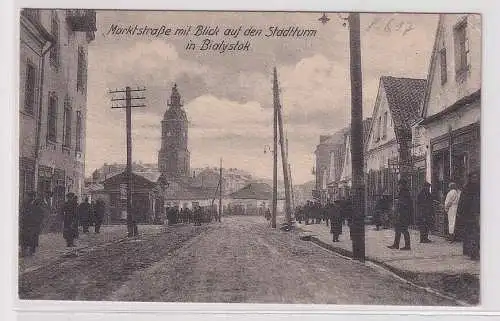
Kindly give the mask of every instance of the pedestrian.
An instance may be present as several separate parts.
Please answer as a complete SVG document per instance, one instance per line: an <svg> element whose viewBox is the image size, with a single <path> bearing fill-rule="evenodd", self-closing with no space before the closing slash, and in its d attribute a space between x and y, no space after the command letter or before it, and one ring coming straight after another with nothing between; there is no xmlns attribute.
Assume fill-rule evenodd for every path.
<svg viewBox="0 0 500 321"><path fill-rule="evenodd" d="M453 181L449 185L449 192L448 192L445 200L444 209L447 214L448 220L448 233L450 242L456 242L454 231L455 231L455 227L458 205L460 197L460 192L457 188L457 186Z"/></svg>
<svg viewBox="0 0 500 321"><path fill-rule="evenodd" d="M419 221L420 239L420 243L428 243L432 241L428 237L429 235L430 227L431 227L434 215L433 204L433 200L430 189L432 184L425 182L422 188L417 197L417 204L419 212Z"/></svg>
<svg viewBox="0 0 500 321"><path fill-rule="evenodd" d="M78 206L78 214L79 220L82 225L83 229L83 233L89 233L90 218L91 212L91 206L90 206L88 197L86 197L82 203Z"/></svg>
<svg viewBox="0 0 500 321"><path fill-rule="evenodd" d="M44 203L43 198L36 198L34 192L28 192L27 199L23 205L21 210L20 221L21 256L30 256L34 254L38 246L41 227L45 216L47 208Z"/></svg>
<svg viewBox="0 0 500 321"><path fill-rule="evenodd" d="M311 214L311 202L308 200L305 205L303 213L304 213L304 217L305 225L309 225L309 221Z"/></svg>
<svg viewBox="0 0 500 321"><path fill-rule="evenodd" d="M480 256L480 175L479 171L469 173L468 181L461 195L458 210L458 220L463 228L463 254L470 257L473 260L479 260Z"/></svg>
<svg viewBox="0 0 500 321"><path fill-rule="evenodd" d="M343 220L341 208L339 199L334 201L334 202L330 204L329 210L330 220L330 231L332 235L332 241L335 242L339 242L339 237L342 233L342 222Z"/></svg>
<svg viewBox="0 0 500 321"><path fill-rule="evenodd" d="M105 208L105 204L103 200L99 199L95 202L94 213L94 217L95 221L94 230L96 234L100 234L100 229L104 220Z"/></svg>
<svg viewBox="0 0 500 321"><path fill-rule="evenodd" d="M396 209L397 216L395 224L395 237L393 245L387 247L393 249L399 249L399 245L401 236L403 234L405 241L405 246L401 250L411 250L410 239L410 235L408 229L409 226L411 213L410 214L411 206L411 198L410 193L407 182L404 178L399 180L398 185L399 190Z"/></svg>
<svg viewBox="0 0 500 321"><path fill-rule="evenodd" d="M386 195L382 195L381 197L376 203L374 210L374 215L373 217L375 226L377 231L381 229L379 228L384 225L384 219L388 212L390 208L390 204Z"/></svg>
<svg viewBox="0 0 500 321"><path fill-rule="evenodd" d="M74 193L67 193L67 200L64 205L62 209L63 221L63 236L66 241L67 247L75 247L74 241L78 236L78 227L79 225L77 209L78 205L77 203L77 199Z"/></svg>
<svg viewBox="0 0 500 321"><path fill-rule="evenodd" d="M265 213L265 217L267 221L270 221L271 217L271 213L269 208L268 208Z"/></svg>

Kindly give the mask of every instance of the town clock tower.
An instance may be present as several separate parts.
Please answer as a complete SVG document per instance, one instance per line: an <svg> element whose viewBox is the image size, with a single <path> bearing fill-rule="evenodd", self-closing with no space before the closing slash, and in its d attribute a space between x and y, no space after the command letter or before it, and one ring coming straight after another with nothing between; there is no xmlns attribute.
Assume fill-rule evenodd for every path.
<svg viewBox="0 0 500 321"><path fill-rule="evenodd" d="M174 84L169 102L167 102L168 108L161 123L162 131L161 147L158 154L158 167L163 176L169 179L180 179L188 177L190 172L190 153L187 147L188 135L188 120L182 104L180 95L177 89L177 85Z"/></svg>

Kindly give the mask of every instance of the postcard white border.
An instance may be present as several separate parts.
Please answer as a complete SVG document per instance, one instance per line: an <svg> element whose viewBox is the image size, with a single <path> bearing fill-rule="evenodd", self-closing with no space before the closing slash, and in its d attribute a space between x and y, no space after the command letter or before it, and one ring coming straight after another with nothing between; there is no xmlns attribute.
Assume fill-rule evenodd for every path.
<svg viewBox="0 0 500 321"><path fill-rule="evenodd" d="M96 320L156 320L160 318L197 320L216 319L225 316L239 319L254 315L258 320L308 318L352 320L360 318L377 320L403 317L407 320L426 320L430 317L442 320L457 320L461 317L499 315L500 303L496 289L500 289L500 257L496 248L500 242L500 216L496 212L495 194L497 187L493 178L500 177L500 170L497 166L500 146L496 140L500 133L498 123L500 102L496 74L499 69L499 43L497 31L500 24L500 11L496 1L480 0L435 0L401 1L394 0L362 1L337 0L333 1L297 1L253 0L249 3L230 1L205 1L173 0L167 1L145 0L138 1L128 0L65 0L20 0L13 2L2 2L2 28L6 49L1 52L5 72L1 74L3 104L0 131L0 143L3 151L1 159L1 176L5 183L1 185L4 224L0 224L2 229L2 246L5 251L2 268L3 283L1 304L7 309L23 310L21 320L81 320L86 316ZM362 306L246 304L204 304L79 302L17 301L17 223L15 214L17 210L17 152L18 148L17 129L18 39L18 29L19 19L16 8L29 6L50 8L81 7L100 9L159 9L182 10L268 10L272 11L291 10L323 11L434 12L477 12L483 14L482 154L482 212L487 214L482 216L481 306L476 308L376 306Z"/></svg>

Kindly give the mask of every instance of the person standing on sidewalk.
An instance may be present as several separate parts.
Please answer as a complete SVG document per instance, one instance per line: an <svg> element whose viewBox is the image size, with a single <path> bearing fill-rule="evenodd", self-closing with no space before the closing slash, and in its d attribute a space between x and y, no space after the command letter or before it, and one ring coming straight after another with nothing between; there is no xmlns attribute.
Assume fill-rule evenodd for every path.
<svg viewBox="0 0 500 321"><path fill-rule="evenodd" d="M434 214L433 207L433 199L430 190L432 184L425 182L417 198L417 202L419 213L420 243L428 243L432 241L428 237Z"/></svg>
<svg viewBox="0 0 500 321"><path fill-rule="evenodd" d="M455 233L454 235L458 205L460 197L460 192L457 188L457 185L452 182L449 185L449 191L445 199L444 209L447 214L448 220L448 226L449 242L455 242Z"/></svg>
<svg viewBox="0 0 500 321"><path fill-rule="evenodd" d="M463 227L463 254L474 260L479 260L480 256L480 175L478 170L469 174L468 182L465 186L460 199L458 210L458 219Z"/></svg>
<svg viewBox="0 0 500 321"><path fill-rule="evenodd" d="M78 207L78 216L83 228L83 232L85 233L89 233L90 218L91 212L91 206L90 206L88 197L86 197L84 201Z"/></svg>
<svg viewBox="0 0 500 321"><path fill-rule="evenodd" d="M63 219L63 236L66 241L67 247L75 247L74 241L78 236L78 226L79 226L77 209L78 205L77 203L77 199L74 193L67 193L67 200L62 209Z"/></svg>
<svg viewBox="0 0 500 321"><path fill-rule="evenodd" d="M405 246L401 250L411 250L410 239L410 235L408 229L410 221L411 197L408 185L405 179L400 179L398 184L399 190L396 209L398 217L397 217L395 225L395 237L393 245L387 247L393 249L399 249L399 245L401 236L403 234L405 241Z"/></svg>
<svg viewBox="0 0 500 321"><path fill-rule="evenodd" d="M390 202L387 196L386 195L382 195L380 199L377 202L375 206L374 213L374 222L377 231L381 229L379 228L385 225L384 223L385 219L385 218L390 209Z"/></svg>
<svg viewBox="0 0 500 321"><path fill-rule="evenodd" d="M339 200L335 200L334 203L330 204L329 212L330 216L330 228L331 226L330 233L331 231L333 237L332 241L335 242L339 242L339 237L342 233L342 225L343 219Z"/></svg>

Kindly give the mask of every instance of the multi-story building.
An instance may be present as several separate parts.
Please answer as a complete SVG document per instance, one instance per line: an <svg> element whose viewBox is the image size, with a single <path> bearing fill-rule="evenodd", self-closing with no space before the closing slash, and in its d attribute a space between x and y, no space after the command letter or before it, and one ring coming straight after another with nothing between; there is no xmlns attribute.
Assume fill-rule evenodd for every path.
<svg viewBox="0 0 500 321"><path fill-rule="evenodd" d="M401 171L406 170L409 175L413 190L417 190L422 185L414 183L412 167L404 169L402 165L407 164L412 165L411 153L412 149L412 125L418 118L421 103L425 94L426 84L426 79L399 78L387 76L380 77L378 93L373 111L372 122L366 142L365 151L366 170L367 175L366 186L366 208L368 216L372 213L376 202L382 195L387 194L394 197L397 190L397 181Z"/></svg>
<svg viewBox="0 0 500 321"><path fill-rule="evenodd" d="M63 201L66 193L73 192L80 198L84 185L85 141L87 90L87 50L89 43L93 40L96 27L96 12L92 10L74 10L22 9L21 14L20 61L20 195L21 202L27 191L52 192L52 206L55 212Z"/></svg>
<svg viewBox="0 0 500 321"><path fill-rule="evenodd" d="M329 168L330 168L331 157L330 155L334 148L334 144L332 142L332 135L320 135L320 141L316 148L315 153L315 161L316 159L315 171L316 181L315 188L312 192L313 198L323 203L327 201L328 195L327 185L330 172Z"/></svg>
<svg viewBox="0 0 500 321"><path fill-rule="evenodd" d="M351 146L351 137L350 128L345 134L343 152L344 160L343 160L339 178L337 186L338 186L338 192L337 199L345 199L351 196L352 180L352 169ZM366 139L371 126L371 118L364 119L362 124L363 132L363 146L365 146Z"/></svg>
<svg viewBox="0 0 500 321"><path fill-rule="evenodd" d="M349 128L344 128L338 132L333 135L330 139L333 145L330 154L330 159L328 180L327 184L328 194L328 200L337 200L341 198L340 181L341 176L345 159L346 147L345 141Z"/></svg>
<svg viewBox="0 0 500 321"><path fill-rule="evenodd" d="M442 203L446 195L448 183L452 181L458 183L459 187L463 186L469 173L480 169L480 121L481 99L481 15L467 14L442 14L439 18L428 74L428 87L421 111L421 120L415 125L415 131L419 133L421 144L426 146L426 178L432 185L433 193ZM443 233L447 224L446 217L443 212L439 211L436 218L436 230Z"/></svg>

